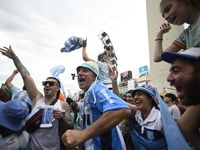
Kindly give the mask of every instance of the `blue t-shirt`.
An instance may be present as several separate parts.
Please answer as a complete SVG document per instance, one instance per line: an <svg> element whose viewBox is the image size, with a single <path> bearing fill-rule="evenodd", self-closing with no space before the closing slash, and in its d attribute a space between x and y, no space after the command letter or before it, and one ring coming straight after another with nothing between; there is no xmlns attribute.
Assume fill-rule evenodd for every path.
<svg viewBox="0 0 200 150"><path fill-rule="evenodd" d="M123 100L113 93L105 86L102 84L98 83L85 95L84 100L83 123L83 129L87 128L89 126L99 119L104 112L111 110L113 110L125 108L130 109L126 103ZM118 150L122 150L126 149L123 138L119 129L118 126L114 127L114 128L107 132L97 136L85 142L85 147L86 149L95 150L105 150L109 149Z"/></svg>
<svg viewBox="0 0 200 150"><path fill-rule="evenodd" d="M104 62L98 61L94 61L98 64L99 68L99 72L100 74L99 73L100 81L103 83L112 83L112 82L108 74L109 70L109 69L108 65Z"/></svg>
<svg viewBox="0 0 200 150"><path fill-rule="evenodd" d="M74 130L79 130L78 125L78 120L76 119L75 123L74 120L75 115L76 114L72 113L71 112L72 120L74 123ZM78 114L78 113L77 112L77 114ZM77 115L77 117L78 117L78 116Z"/></svg>

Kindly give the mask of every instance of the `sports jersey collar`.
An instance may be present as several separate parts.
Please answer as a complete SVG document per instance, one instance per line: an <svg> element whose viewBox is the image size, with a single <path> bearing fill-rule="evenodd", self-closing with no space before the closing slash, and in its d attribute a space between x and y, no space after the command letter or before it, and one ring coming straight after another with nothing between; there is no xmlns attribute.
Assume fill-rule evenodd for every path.
<svg viewBox="0 0 200 150"><path fill-rule="evenodd" d="M140 110L137 111L136 115L136 119L138 122L138 123L142 125L143 124L144 124L148 123L153 122L157 119L159 112L159 110L158 110L153 107L151 110L150 114L148 116L144 121L142 118L142 114Z"/></svg>

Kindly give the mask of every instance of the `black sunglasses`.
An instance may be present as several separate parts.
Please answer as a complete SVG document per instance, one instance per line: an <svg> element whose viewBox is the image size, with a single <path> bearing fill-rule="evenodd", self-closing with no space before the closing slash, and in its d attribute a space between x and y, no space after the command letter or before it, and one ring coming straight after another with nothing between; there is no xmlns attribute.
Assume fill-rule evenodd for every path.
<svg viewBox="0 0 200 150"><path fill-rule="evenodd" d="M43 80L42 85L45 86L48 84L50 86L54 86L56 83L58 86L58 83L53 81L44 81Z"/></svg>

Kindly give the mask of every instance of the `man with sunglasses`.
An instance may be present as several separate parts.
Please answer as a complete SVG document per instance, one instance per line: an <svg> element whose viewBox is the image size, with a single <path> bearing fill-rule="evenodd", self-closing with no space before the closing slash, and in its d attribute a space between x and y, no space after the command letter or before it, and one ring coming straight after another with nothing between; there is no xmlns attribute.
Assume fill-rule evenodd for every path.
<svg viewBox="0 0 200 150"><path fill-rule="evenodd" d="M29 96L32 101L32 110L30 116L30 117L35 114L38 110L38 108L44 107L46 105L50 105L54 100L58 98L60 91L60 84L59 80L53 77L51 77L47 78L45 82L44 80L42 83L44 87L43 89L44 93L44 97L43 95L37 88L33 79L30 75L28 71L21 62L10 46L8 47L10 48L4 47L5 48L0 48L0 52L4 55L13 60L14 63L17 69L20 73L23 79L24 83L25 86ZM69 105L65 102L58 100L57 101L54 105L52 128L48 129L42 129L40 128L35 131L32 133L30 133L31 137L31 139L27 149L30 150L45 150L56 149L56 150L60 149L60 139L58 131L59 124L59 120L63 120L61 122L67 127L73 129L73 124L71 118ZM62 110L66 110L65 111L64 115L61 111Z"/></svg>
<svg viewBox="0 0 200 150"><path fill-rule="evenodd" d="M78 145L84 142L84 146L86 150L106 150L110 149L119 150L126 150L126 147L124 143L123 138L119 129L117 125L126 117L130 114L130 110L126 103L106 87L103 83L98 81L99 75L99 69L98 64L92 61L87 61L81 65L77 67L78 80L79 88L85 92L84 101L83 112L82 117L83 115L83 130L68 130L63 134L62 138L63 142L69 147Z"/></svg>

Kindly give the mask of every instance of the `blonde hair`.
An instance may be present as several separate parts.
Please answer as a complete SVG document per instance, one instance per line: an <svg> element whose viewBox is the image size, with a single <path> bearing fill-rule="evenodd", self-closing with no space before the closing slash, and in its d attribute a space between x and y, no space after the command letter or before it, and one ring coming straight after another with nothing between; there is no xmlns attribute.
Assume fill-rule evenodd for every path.
<svg viewBox="0 0 200 150"><path fill-rule="evenodd" d="M112 68L110 60L108 54L107 55L106 50L103 51L105 52L99 53L98 57L98 61L105 62L107 64L109 68Z"/></svg>

